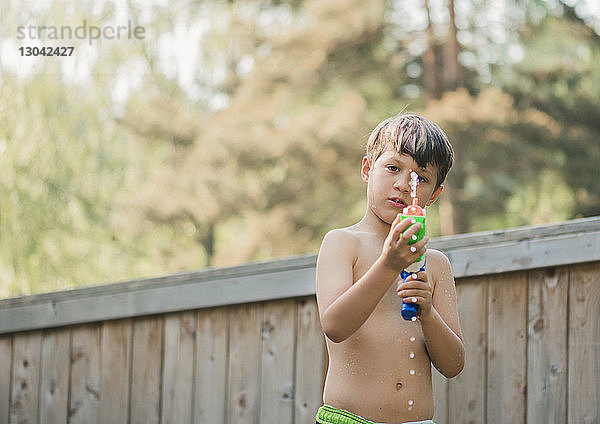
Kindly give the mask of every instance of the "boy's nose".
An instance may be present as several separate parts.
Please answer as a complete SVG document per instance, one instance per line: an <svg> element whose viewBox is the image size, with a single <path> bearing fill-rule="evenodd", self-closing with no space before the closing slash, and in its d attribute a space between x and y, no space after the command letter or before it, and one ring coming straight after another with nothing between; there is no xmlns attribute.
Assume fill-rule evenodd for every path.
<svg viewBox="0 0 600 424"><path fill-rule="evenodd" d="M410 192L410 176L408 172L404 173L400 173L396 179L395 183L394 184L394 188L400 191L405 192Z"/></svg>

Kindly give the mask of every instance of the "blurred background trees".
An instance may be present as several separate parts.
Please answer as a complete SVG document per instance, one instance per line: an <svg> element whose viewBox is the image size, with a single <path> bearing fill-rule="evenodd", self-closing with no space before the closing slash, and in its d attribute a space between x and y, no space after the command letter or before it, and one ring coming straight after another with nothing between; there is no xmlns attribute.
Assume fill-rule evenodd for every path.
<svg viewBox="0 0 600 424"><path fill-rule="evenodd" d="M404 109L418 112L438 122L447 132L458 154L441 199L428 211L430 236L558 221L600 214L600 68L600 12L594 1L508 0L493 2L474 0L371 1L343 0L146 1L109 0L77 3L55 0L31 8L14 1L2 6L0 103L0 295L6 296L278 257L315 252L328 229L353 224L365 213L364 187L359 177L360 160L369 131L381 120ZM121 25L129 20L145 28L144 40L59 41L76 47L74 58L18 58L17 48L40 40L16 40L18 25L79 25L85 19L89 25Z"/></svg>

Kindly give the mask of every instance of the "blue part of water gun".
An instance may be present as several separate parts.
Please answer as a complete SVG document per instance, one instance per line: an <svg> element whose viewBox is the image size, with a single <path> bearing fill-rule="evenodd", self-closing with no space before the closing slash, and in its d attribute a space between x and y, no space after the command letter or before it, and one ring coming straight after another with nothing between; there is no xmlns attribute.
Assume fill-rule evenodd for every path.
<svg viewBox="0 0 600 424"><path fill-rule="evenodd" d="M418 316L418 305L409 303L402 302L401 311L401 315L404 320L408 320L411 321Z"/></svg>
<svg viewBox="0 0 600 424"><path fill-rule="evenodd" d="M411 321L418 316L418 305L411 303L405 303L403 300L401 308L401 315L403 319ZM407 277L414 274L405 270L402 270L401 275L404 283ZM419 272L425 270L425 262L419 270Z"/></svg>

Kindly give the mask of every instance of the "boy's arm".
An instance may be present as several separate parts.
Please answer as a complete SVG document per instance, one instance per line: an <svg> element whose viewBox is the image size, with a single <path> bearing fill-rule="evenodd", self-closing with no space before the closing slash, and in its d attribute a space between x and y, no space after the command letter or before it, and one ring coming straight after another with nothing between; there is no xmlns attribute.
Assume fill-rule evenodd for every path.
<svg viewBox="0 0 600 424"><path fill-rule="evenodd" d="M404 240L401 233L411 224L409 219L398 223L398 219L392 224L389 236L385 241L381 256L359 280L353 283L353 265L358 256L359 248L359 241L345 230L335 230L328 233L323 241L317 262L317 275L316 290L321 322L325 335L332 341L337 343L345 340L357 331L371 314L381 299L404 267L413 262L425 251L426 238L414 244L417 252L411 252L407 242L420 227L419 223L404 232Z"/></svg>
<svg viewBox="0 0 600 424"><path fill-rule="evenodd" d="M457 309L455 284L450 264L445 255L438 251L430 250L428 256L428 265L436 270L437 279L433 294L431 311L427 316L420 318L421 325L428 353L433 364L446 378L451 378L459 374L464 366L465 354Z"/></svg>

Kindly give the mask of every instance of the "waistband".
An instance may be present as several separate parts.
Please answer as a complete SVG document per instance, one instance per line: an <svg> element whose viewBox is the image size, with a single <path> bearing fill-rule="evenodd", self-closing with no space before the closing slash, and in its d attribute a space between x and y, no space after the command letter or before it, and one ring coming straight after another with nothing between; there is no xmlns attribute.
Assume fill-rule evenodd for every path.
<svg viewBox="0 0 600 424"><path fill-rule="evenodd" d="M386 424L384 423L377 423L369 420L345 410L340 409L327 405L323 405L318 410L316 418L316 422L320 424ZM407 422L403 424L436 424L431 420L425 420L421 421L417 421Z"/></svg>

